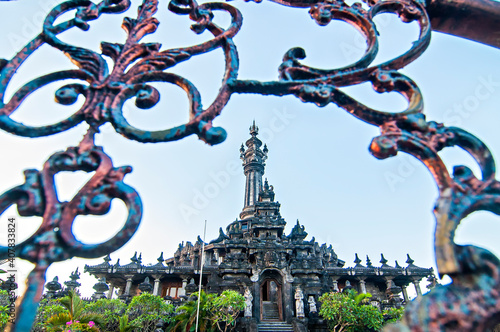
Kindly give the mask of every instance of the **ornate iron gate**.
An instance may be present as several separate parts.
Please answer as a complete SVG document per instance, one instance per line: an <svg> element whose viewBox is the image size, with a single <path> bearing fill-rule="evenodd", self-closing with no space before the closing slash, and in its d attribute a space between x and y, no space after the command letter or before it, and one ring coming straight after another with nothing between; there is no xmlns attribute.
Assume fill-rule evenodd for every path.
<svg viewBox="0 0 500 332"><path fill-rule="evenodd" d="M123 137L140 142L168 142L195 135L210 145L225 141L226 131L211 124L235 92L277 96L294 95L303 101L321 106L334 103L362 121L380 128L381 135L371 140L370 151L378 159L394 156L400 151L413 155L428 167L437 184L440 195L436 204L435 254L440 275L450 275L454 284L438 288L408 308L404 323L410 330L484 331L500 322L500 263L497 257L482 248L454 244L454 233L461 220L474 211L487 210L500 215L500 185L495 178L495 163L486 145L473 135L461 129L426 120L423 111L422 95L417 84L399 70L419 57L429 45L431 29L445 32L500 47L500 3L486 0L468 1L369 0L366 7L358 3L349 5L341 0L275 0L286 6L308 8L311 16L319 25L327 25L333 20L341 20L352 25L363 34L368 47L361 59L349 66L330 70L309 67L300 62L306 56L302 48L292 48L284 55L277 81L239 80L237 47L233 41L242 24L242 15L236 7L223 2L197 4L194 0L169 0L169 10L180 15L189 15L194 33L208 31L214 36L211 40L191 47L161 50L159 43L140 43L143 37L156 31L159 21L154 17L159 0L144 0L135 18L125 18L122 25L128 36L124 44L101 42L101 53L64 43L57 35L72 28L87 30L90 22L106 14L120 14L131 6L130 0L103 0L97 3L86 0L70 0L55 7L46 17L42 32L11 59L0 61L0 129L15 135L34 138L61 133L85 121L89 130L79 145L51 155L41 170L25 170L26 182L0 195L0 212L16 203L20 216L39 216L43 218L41 226L31 237L15 246L16 256L37 265L28 278L29 285L17 314L14 331L27 331L34 320L38 300L42 294L46 270L53 263L74 257L95 258L111 253L125 244L138 228L142 213L142 202L135 190L123 182L124 176L131 171L131 167L114 167L110 159L93 140L103 124L110 123ZM183 125L161 131L143 131L129 124L123 115L123 104L135 96L137 108L152 108L159 101L159 93L151 82L166 82L182 87L189 99L189 121ZM31 127L15 121L11 116L29 95L48 84L69 79L83 81L60 86L55 95L56 102L63 105L74 104L79 96L86 98L83 106L67 119L51 125ZM167 70L193 57L221 48L225 61L225 72L216 100L206 108L202 107L200 93L190 81ZM419 37L408 52L379 65L371 65L378 51L378 37L373 17L384 12L396 13L404 22L417 22L420 28ZM97 245L83 244L72 234L72 225L77 215L106 215L113 198L121 199L128 207L128 218L124 226L112 239ZM20 65L45 43L62 52L72 60L77 69L54 72L35 79L18 89L10 100L6 101L5 92ZM409 106L401 113L384 112L363 105L339 89L368 81L378 93L396 91L406 98ZM60 171L95 171L94 175L69 203L62 203L57 198L53 176ZM482 171L482 178L476 178L466 166L457 166L450 175L437 152L452 146L462 147L475 159ZM230 14L231 22L226 30L212 22L214 10ZM56 24L58 17L76 9L73 17ZM9 247L0 247L0 259L9 258ZM110 57L115 65L109 68L103 56Z"/></svg>

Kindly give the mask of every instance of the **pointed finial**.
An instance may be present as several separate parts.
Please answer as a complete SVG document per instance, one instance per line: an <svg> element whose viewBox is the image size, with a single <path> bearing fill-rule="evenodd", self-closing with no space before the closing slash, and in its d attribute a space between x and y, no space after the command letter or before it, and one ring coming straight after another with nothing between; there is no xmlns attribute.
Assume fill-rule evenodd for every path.
<svg viewBox="0 0 500 332"><path fill-rule="evenodd" d="M269 187L268 180L266 177L264 184L264 190L267 191L269 190Z"/></svg>
<svg viewBox="0 0 500 332"><path fill-rule="evenodd" d="M373 266L371 261L368 255L366 257L366 263L367 267L371 267Z"/></svg>
<svg viewBox="0 0 500 332"><path fill-rule="evenodd" d="M117 261L114 266L117 267L121 266L120 265L120 260L118 257Z"/></svg>
<svg viewBox="0 0 500 332"><path fill-rule="evenodd" d="M361 260L359 258L357 253L355 253L355 257L354 264L355 262L356 266L359 266L361 262Z"/></svg>
<svg viewBox="0 0 500 332"><path fill-rule="evenodd" d="M132 262L137 262L137 250L134 254L134 255L131 259Z"/></svg>
<svg viewBox="0 0 500 332"><path fill-rule="evenodd" d="M253 120L253 123L251 127L250 128L250 134L255 137L256 135L257 137L258 132L258 128L255 123L255 120Z"/></svg>
<svg viewBox="0 0 500 332"><path fill-rule="evenodd" d="M412 265L414 262L413 258L412 260L411 257L408 255L410 254L407 254L407 258L406 262L408 265Z"/></svg>
<svg viewBox="0 0 500 332"><path fill-rule="evenodd" d="M110 254L106 255L104 258L104 262L108 263L108 265L111 260L110 255Z"/></svg>
<svg viewBox="0 0 500 332"><path fill-rule="evenodd" d="M269 151L267 147L267 144L264 144L264 146L263 150L264 154L267 154Z"/></svg>
<svg viewBox="0 0 500 332"><path fill-rule="evenodd" d="M399 265L397 259L395 262L395 268L401 268L399 269L403 268Z"/></svg>
<svg viewBox="0 0 500 332"><path fill-rule="evenodd" d="M142 262L142 254L141 252L138 258L138 263L141 264Z"/></svg>
<svg viewBox="0 0 500 332"><path fill-rule="evenodd" d="M78 271L78 266L75 271L70 274L70 279L72 280L76 280L80 279L80 273Z"/></svg>
<svg viewBox="0 0 500 332"><path fill-rule="evenodd" d="M240 152L242 155L245 151L244 145L242 144L241 143Z"/></svg>
<svg viewBox="0 0 500 332"><path fill-rule="evenodd" d="M164 261L163 254L163 252L161 252L161 254L157 259L158 262L161 263Z"/></svg>
<svg viewBox="0 0 500 332"><path fill-rule="evenodd" d="M386 260L383 254L381 254L381 258L380 263L383 265L381 266L385 266L388 261Z"/></svg>

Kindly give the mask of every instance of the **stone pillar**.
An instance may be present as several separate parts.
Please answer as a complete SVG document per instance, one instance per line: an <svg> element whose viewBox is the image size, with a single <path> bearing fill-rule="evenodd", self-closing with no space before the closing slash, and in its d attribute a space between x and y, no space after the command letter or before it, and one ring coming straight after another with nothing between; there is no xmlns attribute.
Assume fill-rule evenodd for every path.
<svg viewBox="0 0 500 332"><path fill-rule="evenodd" d="M126 281L126 285L124 293L124 295L129 296L130 294L130 292L132 284L132 276L129 276L128 274Z"/></svg>
<svg viewBox="0 0 500 332"><path fill-rule="evenodd" d="M158 277L154 279L154 284L153 295L154 295L158 296L159 291L160 279L159 277Z"/></svg>
<svg viewBox="0 0 500 332"><path fill-rule="evenodd" d="M406 286L402 286L402 290L403 296L405 303L409 303L410 301L408 295Z"/></svg>
<svg viewBox="0 0 500 332"><path fill-rule="evenodd" d="M107 297L108 299L112 299L113 294L114 290L114 285L111 283L110 283L108 292Z"/></svg>
<svg viewBox="0 0 500 332"><path fill-rule="evenodd" d="M364 278L360 278L359 280L360 288L362 294L366 294L367 293L366 288L366 283Z"/></svg>
<svg viewBox="0 0 500 332"><path fill-rule="evenodd" d="M415 279L412 283L413 283L417 294L417 297L421 297L422 295L421 289L420 287L419 280Z"/></svg>

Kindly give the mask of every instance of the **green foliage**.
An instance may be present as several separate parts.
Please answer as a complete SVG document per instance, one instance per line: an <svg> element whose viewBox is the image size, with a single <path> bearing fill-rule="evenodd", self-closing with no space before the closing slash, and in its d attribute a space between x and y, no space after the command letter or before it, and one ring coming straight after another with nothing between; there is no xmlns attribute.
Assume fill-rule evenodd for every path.
<svg viewBox="0 0 500 332"><path fill-rule="evenodd" d="M54 299L50 300L46 299L41 299L37 312L36 318L31 332L38 332L46 330L46 324L48 320L51 316L54 316L67 311L62 305L61 305L59 301Z"/></svg>
<svg viewBox="0 0 500 332"><path fill-rule="evenodd" d="M9 314L10 312L9 307L10 303L9 292L5 290L0 290L0 331L3 331L9 321ZM3 281L1 279L0 281L0 285L1 285Z"/></svg>
<svg viewBox="0 0 500 332"><path fill-rule="evenodd" d="M9 307L7 306L0 306L0 331L3 331L9 321Z"/></svg>
<svg viewBox="0 0 500 332"><path fill-rule="evenodd" d="M343 293L325 293L319 299L322 304L319 314L327 321L330 329L335 332L353 332L376 331L380 330L384 325L398 321L402 316L404 312L404 308L393 308L387 309L382 312L377 308L371 305L367 304L367 299L371 297L371 294L359 294L353 290Z"/></svg>
<svg viewBox="0 0 500 332"><path fill-rule="evenodd" d="M161 317L165 323L169 323L172 319L174 311L173 305L165 303L165 301L160 297L148 293L144 293L133 298L127 309L126 313L132 325L140 326L140 331L154 331L156 324Z"/></svg>
<svg viewBox="0 0 500 332"><path fill-rule="evenodd" d="M95 326L90 323L91 322L87 323L76 322L69 325L67 325L67 331L70 332L97 332L101 331Z"/></svg>
<svg viewBox="0 0 500 332"><path fill-rule="evenodd" d="M206 304L206 308L214 325L217 325L219 331L230 331L234 329L236 325L236 320L239 314L245 307L245 300L244 296L233 290L226 290L219 296L211 298Z"/></svg>
<svg viewBox="0 0 500 332"><path fill-rule="evenodd" d="M51 331L74 332L101 332L95 325L93 321L86 322L74 321L69 321L63 322L67 319L68 313L63 313L53 317L54 322L60 322L57 326L52 327L48 327L47 331Z"/></svg>
<svg viewBox="0 0 500 332"><path fill-rule="evenodd" d="M130 332L137 328L138 330L140 327L139 325L135 325L131 323L129 323L129 319L127 315L124 314L124 315L119 318L119 322L118 331L121 332Z"/></svg>
<svg viewBox="0 0 500 332"><path fill-rule="evenodd" d="M186 332L195 331L198 301L195 300L186 302L185 304L177 308L177 314L169 327L168 331ZM215 331L216 329L210 318L210 312L207 303L212 300L215 296L214 294L207 294L202 290L199 297L200 303L200 307L198 331L203 332Z"/></svg>
<svg viewBox="0 0 500 332"><path fill-rule="evenodd" d="M402 317L404 313L404 308L402 307L400 308L393 308L385 309L383 312L383 317L386 324L394 323L400 320L401 320Z"/></svg>
<svg viewBox="0 0 500 332"><path fill-rule="evenodd" d="M357 332L366 331L371 329L378 330L383 326L383 318L382 314L376 307L369 305L363 305L362 300L368 296L359 297L357 293L353 291L345 293L327 293L322 295L319 300L322 304L319 313L328 323L332 331L337 332Z"/></svg>
<svg viewBox="0 0 500 332"><path fill-rule="evenodd" d="M79 322L83 324L87 324L92 321L99 326L104 325L104 321L101 314L91 313L85 313L84 311L86 304L79 296L76 292L70 290L67 296L58 300L61 306L64 307L65 311L51 316L48 319L45 324L49 331L63 331L66 327L68 322Z"/></svg>
<svg viewBox="0 0 500 332"><path fill-rule="evenodd" d="M64 298L56 300L42 300L37 314L37 319L35 323L35 327L31 332L52 331L67 331L69 328L72 332L77 331L95 331L112 332L121 331L128 332L135 331L146 332L155 330L155 326L160 318L167 323L171 322L174 311L173 305L167 304L158 296L147 294L143 294L133 298L131 302L128 306L118 299L101 299L94 302L87 303L81 299L75 292L70 292L70 295ZM95 322L95 326L87 325L91 321ZM68 322L73 322L69 326Z"/></svg>
<svg viewBox="0 0 500 332"><path fill-rule="evenodd" d="M7 271L2 269L0 269L0 274L4 274L8 272ZM2 285L5 281L6 280L0 279L0 285Z"/></svg>
<svg viewBox="0 0 500 332"><path fill-rule="evenodd" d="M120 317L124 314L127 308L125 303L118 299L107 299L103 298L96 301L86 304L85 309L84 308L85 313L89 313L101 314L103 317L103 324L99 327L104 331L117 331L119 328L119 321Z"/></svg>
<svg viewBox="0 0 500 332"><path fill-rule="evenodd" d="M8 306L10 304L9 295L8 291L4 290L0 290L0 306Z"/></svg>
<svg viewBox="0 0 500 332"><path fill-rule="evenodd" d="M0 331L3 331L9 320L9 305L10 303L9 298L9 294L8 292L4 290L0 290Z"/></svg>
<svg viewBox="0 0 500 332"><path fill-rule="evenodd" d="M351 290L352 291L348 291L347 294L350 298L354 299L354 301L358 304L364 304L368 303L368 299L372 297L373 296L369 293L362 293L358 294L355 291Z"/></svg>

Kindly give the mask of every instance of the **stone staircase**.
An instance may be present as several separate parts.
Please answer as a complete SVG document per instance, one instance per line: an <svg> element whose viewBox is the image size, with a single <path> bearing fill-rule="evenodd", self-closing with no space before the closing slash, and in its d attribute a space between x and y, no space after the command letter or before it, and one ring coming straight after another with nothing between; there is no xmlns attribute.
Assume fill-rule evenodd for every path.
<svg viewBox="0 0 500 332"><path fill-rule="evenodd" d="M284 322L262 322L258 324L258 331L261 332L293 332L294 330L292 325Z"/></svg>
<svg viewBox="0 0 500 332"><path fill-rule="evenodd" d="M268 321L277 321L280 319L279 314L278 305L275 303L268 301L263 301L263 303L262 310L263 308L262 316L263 320Z"/></svg>

